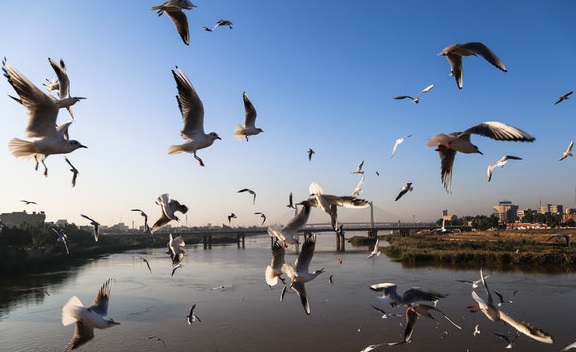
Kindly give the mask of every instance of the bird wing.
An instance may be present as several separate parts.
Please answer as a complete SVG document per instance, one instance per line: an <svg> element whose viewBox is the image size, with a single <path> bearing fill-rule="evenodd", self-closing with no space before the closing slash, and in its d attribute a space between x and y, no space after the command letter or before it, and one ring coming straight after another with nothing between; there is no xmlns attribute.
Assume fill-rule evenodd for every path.
<svg viewBox="0 0 576 352"><path fill-rule="evenodd" d="M309 265L313 256L315 247L316 236L314 235L307 238L306 239L303 245L300 253L298 257L295 262L295 268L298 273L303 272L309 272Z"/></svg>
<svg viewBox="0 0 576 352"><path fill-rule="evenodd" d="M91 221L92 222L96 222L95 220L91 218L86 215L82 214L80 214L81 216Z"/></svg>
<svg viewBox="0 0 576 352"><path fill-rule="evenodd" d="M574 145L574 141L572 140L569 145L566 152L569 153L572 151Z"/></svg>
<svg viewBox="0 0 576 352"><path fill-rule="evenodd" d="M401 144L403 142L403 138L398 138L400 139L397 139L394 145L393 150L391 155L391 159L393 157L399 144Z"/></svg>
<svg viewBox="0 0 576 352"><path fill-rule="evenodd" d="M26 130L26 136L31 138L52 135L56 133L56 121L58 112L58 108L51 97L43 92L18 71L8 62L4 59L3 64L4 75L17 93L20 99L16 99L27 109L29 120Z"/></svg>
<svg viewBox="0 0 576 352"><path fill-rule="evenodd" d="M67 347L66 350L67 351L73 350L84 344L94 338L94 332L93 328L86 325L79 320L76 324L74 335Z"/></svg>
<svg viewBox="0 0 576 352"><path fill-rule="evenodd" d="M406 312L406 320L407 322L404 335L404 342L406 342L410 341L418 315L412 308L413 307L408 307L407 311Z"/></svg>
<svg viewBox="0 0 576 352"><path fill-rule="evenodd" d="M103 285L99 291L93 304L88 309L93 311L103 316L107 315L108 304L111 290L111 287L114 280L109 278Z"/></svg>
<svg viewBox="0 0 576 352"><path fill-rule="evenodd" d="M441 176L442 182L446 191L449 191L451 187L452 173L453 166L455 157L457 152L455 149L448 149L444 148L438 150L441 162Z"/></svg>
<svg viewBox="0 0 576 352"><path fill-rule="evenodd" d="M204 109L203 104L191 83L184 73L176 66L176 71L172 70L173 75L177 84L178 92L177 100L183 119L183 128L181 132L182 137L186 139L193 139L196 134L204 134L203 119L204 121Z"/></svg>
<svg viewBox="0 0 576 352"><path fill-rule="evenodd" d="M502 320L510 325L518 331L535 340L545 343L552 344L553 342L553 337L547 333L536 327L535 327L528 323L523 321L518 321L514 319L506 314L500 310L500 316L501 320Z"/></svg>
<svg viewBox="0 0 576 352"><path fill-rule="evenodd" d="M446 54L446 57L451 67L451 75L454 76L458 87L460 90L463 86L463 82L462 61L462 56L448 53L450 54Z"/></svg>
<svg viewBox="0 0 576 352"><path fill-rule="evenodd" d="M496 54L483 44L479 42L469 42L471 43L459 44L457 47L468 50L476 54L480 55L490 63L501 70L507 73L507 70L504 64L496 55Z"/></svg>
<svg viewBox="0 0 576 352"><path fill-rule="evenodd" d="M419 95L420 95L429 91L436 85L432 84L423 89Z"/></svg>
<svg viewBox="0 0 576 352"><path fill-rule="evenodd" d="M361 193L362 189L363 188L361 188L365 178L364 174L362 174L362 176L357 185L352 193L352 197L355 197Z"/></svg>
<svg viewBox="0 0 576 352"><path fill-rule="evenodd" d="M441 298L445 298L447 295L433 291L423 291L417 288L412 288L404 292L402 296L402 303L408 304L419 301L435 301Z"/></svg>
<svg viewBox="0 0 576 352"><path fill-rule="evenodd" d="M272 257L270 266L274 269L280 271L281 271L282 267L285 263L285 250L284 246L279 243L276 239L272 248Z"/></svg>
<svg viewBox="0 0 576 352"><path fill-rule="evenodd" d="M49 57L49 62L56 74L58 78L59 88L59 95L60 99L68 98L70 96L69 92L70 88L69 86L70 84L63 59L60 60L60 65Z"/></svg>
<svg viewBox="0 0 576 352"><path fill-rule="evenodd" d="M403 188L398 194L395 199L395 201L399 200L404 194L408 192L409 188Z"/></svg>
<svg viewBox="0 0 576 352"><path fill-rule="evenodd" d="M188 23L186 15L182 10L178 9L169 8L165 8L164 11L166 14L175 25L177 30L185 44L189 45L190 40L190 36L189 32Z"/></svg>
<svg viewBox="0 0 576 352"><path fill-rule="evenodd" d="M296 292L300 299L305 311L308 316L311 312L306 292L304 283L298 282L294 282L291 286L292 290Z"/></svg>
<svg viewBox="0 0 576 352"><path fill-rule="evenodd" d="M515 141L532 142L536 139L529 134L515 127L500 122L491 121L487 122L484 122L477 125L471 127L464 131L464 133L471 133L481 135L493 139L498 140Z"/></svg>
<svg viewBox="0 0 576 352"><path fill-rule="evenodd" d="M282 227L282 231L287 233L294 234L307 223L310 215L311 205L307 200L301 203L303 207L296 216L289 221L286 225Z"/></svg>
<svg viewBox="0 0 576 352"><path fill-rule="evenodd" d="M392 98L395 99L404 99L409 98L407 99L415 100L414 98L410 96L405 95L403 96L396 96Z"/></svg>
<svg viewBox="0 0 576 352"><path fill-rule="evenodd" d="M255 123L256 117L257 115L256 110L250 100L245 91L243 94L243 99L245 110L245 126L243 127L255 127Z"/></svg>

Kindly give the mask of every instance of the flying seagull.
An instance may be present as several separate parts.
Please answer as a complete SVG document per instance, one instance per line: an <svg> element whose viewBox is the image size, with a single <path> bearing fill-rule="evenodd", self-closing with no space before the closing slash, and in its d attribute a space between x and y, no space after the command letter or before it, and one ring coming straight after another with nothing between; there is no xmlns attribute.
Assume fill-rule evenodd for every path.
<svg viewBox="0 0 576 352"><path fill-rule="evenodd" d="M19 201L22 202L23 202L27 205L34 204L38 204L34 201L22 200Z"/></svg>
<svg viewBox="0 0 576 352"><path fill-rule="evenodd" d="M569 96L574 92L572 91L571 91L567 93L559 97L559 98L554 104L554 105L558 104L563 101L569 99Z"/></svg>
<svg viewBox="0 0 576 352"><path fill-rule="evenodd" d="M83 214L79 214L83 217L89 220L91 225L93 225L93 232L95 241L98 242L99 236L99 228L100 224L98 222L91 218Z"/></svg>
<svg viewBox="0 0 576 352"><path fill-rule="evenodd" d="M354 197L358 196L363 190L362 186L366 175L362 174L361 178L352 193L351 196Z"/></svg>
<svg viewBox="0 0 576 352"><path fill-rule="evenodd" d="M245 110L245 119L244 126L238 124L234 131L235 137L239 140L245 138L248 143L248 139L249 141L249 136L258 134L264 131L260 128L255 127L256 116L257 116L256 110L250 100L245 91L243 94L243 99Z"/></svg>
<svg viewBox="0 0 576 352"><path fill-rule="evenodd" d="M463 84L463 75L462 58L463 56L480 55L490 63L502 71L507 72L506 68L502 61L486 46L479 42L471 42L463 44L454 44L447 47L441 52L438 55L446 56L451 68L451 73L450 75L455 77L458 88L462 90Z"/></svg>
<svg viewBox="0 0 576 352"><path fill-rule="evenodd" d="M364 174L364 171L362 171L362 168L364 164L364 160L362 160L357 167L356 171L350 173L355 174Z"/></svg>
<svg viewBox="0 0 576 352"><path fill-rule="evenodd" d="M229 223L231 223L231 219L233 218L237 218L236 214L235 213L231 213L227 216Z"/></svg>
<svg viewBox="0 0 576 352"><path fill-rule="evenodd" d="M176 266L180 265L184 257L185 252L183 248L185 247L185 243L183 239L180 235L174 238L173 238L172 234L169 234L169 241L167 246L168 248L168 253L171 257L173 269L172 274L173 276Z"/></svg>
<svg viewBox="0 0 576 352"><path fill-rule="evenodd" d="M154 339L158 342L162 342L165 348L166 346L166 344L164 339L159 336L149 336L148 340Z"/></svg>
<svg viewBox="0 0 576 352"><path fill-rule="evenodd" d="M151 7L151 10L156 11L159 17L165 12L168 17L174 24L179 34L186 45L189 45L190 37L187 18L182 10L190 10L197 7L188 0L170 0L160 5Z"/></svg>
<svg viewBox="0 0 576 352"><path fill-rule="evenodd" d="M162 194L157 198L156 204L160 205L162 210L162 214L160 218L154 223L150 233L154 234L158 229L167 224L172 220L180 221L179 219L175 214L176 211L186 214L188 210L187 206L179 203L177 200L171 199L168 194Z"/></svg>
<svg viewBox="0 0 576 352"><path fill-rule="evenodd" d="M452 171L454 160L457 152L466 153L477 153L482 154L476 145L471 143L470 138L471 134L478 134L495 140L508 141L534 142L535 138L523 131L515 127L499 122L490 121L481 123L471 127L462 132L455 132L447 134L438 134L429 139L426 145L428 147L435 147L439 154L441 162L441 176L442 182L447 192L449 192L451 187Z"/></svg>
<svg viewBox="0 0 576 352"><path fill-rule="evenodd" d="M412 183L410 182L408 182L401 190L398 194L395 199L395 201L398 201L402 196L408 192L413 190Z"/></svg>
<svg viewBox="0 0 576 352"><path fill-rule="evenodd" d="M62 307L62 324L65 326L75 323L76 324L74 336L67 346L66 351L74 350L94 338L94 328L102 329L121 324L107 317L108 306L113 279L109 279L103 285L99 291L93 304L89 307L85 307L78 297L74 296Z"/></svg>
<svg viewBox="0 0 576 352"><path fill-rule="evenodd" d="M420 301L436 301L447 296L448 295L432 291L424 291L418 288L412 288L406 291L400 296L397 292L397 285L393 283L378 283L370 286L370 289L377 292L383 292L383 296L381 298L384 302L388 303L392 306L403 305L408 305Z"/></svg>
<svg viewBox="0 0 576 352"><path fill-rule="evenodd" d="M406 317L407 322L405 330L404 338L404 342L409 342L413 333L415 324L418 317L425 317L434 320L436 319L430 314L430 311L436 311L444 316L449 322L453 324L456 328L460 329L462 328L452 320L444 313L440 310L434 306L423 304L416 304L414 303L407 306Z"/></svg>
<svg viewBox="0 0 576 352"><path fill-rule="evenodd" d="M268 227L267 232L271 237L275 237L286 247L290 244L298 244L297 233L307 222L309 218L311 209L311 205L309 201L304 201L299 203L299 205L302 205L302 209L285 225L282 228L278 225L272 225Z"/></svg>
<svg viewBox="0 0 576 352"><path fill-rule="evenodd" d="M256 194L256 192L250 189L246 188L239 190L237 193L247 192L253 195L253 204L255 204Z"/></svg>
<svg viewBox="0 0 576 352"><path fill-rule="evenodd" d="M136 208L135 209L131 209L131 211L140 212L140 214L144 219L144 232L146 232L146 233L150 232L150 228L147 221L148 220L148 216L147 215L143 210Z"/></svg>
<svg viewBox="0 0 576 352"><path fill-rule="evenodd" d="M420 97L422 94L427 92L431 90L434 86L434 84L432 84L423 89L417 96L418 97L414 98L410 96L396 96L392 98L397 99L405 99L407 98L411 100L414 104L418 104L420 99Z"/></svg>
<svg viewBox="0 0 576 352"><path fill-rule="evenodd" d="M571 243L571 239L570 235L562 233L558 233L549 237L547 240L548 241L554 238L562 238L565 240L567 248L568 247L569 247Z"/></svg>
<svg viewBox="0 0 576 352"><path fill-rule="evenodd" d="M370 305L371 307L382 314L381 318L384 319L386 319L390 317L396 317L403 316L400 314L392 313L388 313L382 309L378 307L371 304Z"/></svg>
<svg viewBox="0 0 576 352"><path fill-rule="evenodd" d="M505 340L508 345L504 348L509 349L513 348L512 347L519 335L519 333L517 330L515 336L512 340L508 337L508 335L496 332L493 332L493 334Z"/></svg>
<svg viewBox="0 0 576 352"><path fill-rule="evenodd" d="M310 147L308 151L307 154L308 152L308 157L309 161L311 161L313 153L314 155L315 153L316 152L312 149Z"/></svg>
<svg viewBox="0 0 576 352"><path fill-rule="evenodd" d="M227 26L231 29L232 29L234 25L231 21L221 19L219 20L218 20L212 29L213 32L216 28L217 28L221 26Z"/></svg>
<svg viewBox="0 0 576 352"><path fill-rule="evenodd" d="M62 242L64 244L66 251L67 254L69 254L69 250L67 245L68 239L67 241L67 236L64 232L63 229L60 229L59 231L54 228L51 229L58 235L57 241L60 242Z"/></svg>
<svg viewBox="0 0 576 352"><path fill-rule="evenodd" d="M28 112L29 121L26 130L26 137L36 139L32 141L26 141L15 137L8 143L11 154L17 158L34 159L36 163L35 167L36 171L40 161L44 167L44 176L48 175L48 169L44 161L51 154L66 154L74 151L79 148L87 148L76 140L69 140L68 129L72 121L57 126L56 121L59 108L65 107L65 100L54 99L43 92L19 72L4 58L3 67L4 75L17 93L19 98L11 97L25 107Z"/></svg>
<svg viewBox="0 0 576 352"><path fill-rule="evenodd" d="M260 212L256 212L254 214L256 215L260 215L263 220L262 219L262 224L260 225L264 225L264 224L266 220L266 217L264 213Z"/></svg>
<svg viewBox="0 0 576 352"><path fill-rule="evenodd" d="M309 188L311 199L308 200L312 206L322 208L326 213L330 215L332 228L336 231L338 227L337 218L337 206L360 208L369 206L369 201L349 196L338 196L325 194L320 186L316 183L312 182Z"/></svg>
<svg viewBox="0 0 576 352"><path fill-rule="evenodd" d="M563 153L559 160L559 161L563 160L569 156L572 157L573 155L572 151L574 143L573 139L569 144L569 145L566 151L564 152Z"/></svg>
<svg viewBox="0 0 576 352"><path fill-rule="evenodd" d="M138 256L133 256L133 258L136 258L142 260L147 266L148 270L149 270L151 274L152 272L151 267L148 260L145 258Z"/></svg>
<svg viewBox="0 0 576 352"><path fill-rule="evenodd" d="M59 64L50 58L49 57L49 62L56 74L58 78L58 93L59 99L58 104L60 108L65 107L73 119L75 118L72 111L71 106L77 102L86 98L82 97L70 97L70 84L64 61L61 59ZM57 99L50 95L53 99Z"/></svg>
<svg viewBox="0 0 576 352"><path fill-rule="evenodd" d="M78 169L75 168L71 163L65 155L64 158L65 160L71 168L70 170L73 174L72 181L72 187L75 187L76 183L77 177L79 173Z"/></svg>
<svg viewBox="0 0 576 352"><path fill-rule="evenodd" d="M408 135L400 138L398 138L395 142L391 156L391 158L393 157L399 144L400 144L407 138L411 137L413 135L411 134Z"/></svg>
<svg viewBox="0 0 576 352"><path fill-rule="evenodd" d="M272 246L271 252L272 256L270 265L267 266L265 270L265 278L266 282L269 287L275 286L278 282L279 279L284 285L286 280L280 276L283 274L283 266L285 262L285 248L283 244L282 244L277 238Z"/></svg>
<svg viewBox="0 0 576 352"><path fill-rule="evenodd" d="M375 256L380 256L381 252L379 248L379 240L377 237L372 251L366 258L367 259L369 259Z"/></svg>
<svg viewBox="0 0 576 352"><path fill-rule="evenodd" d="M506 303L513 303L513 301L509 300L504 300L504 298L502 294L495 290L493 290L496 295L498 296L499 300L498 304L496 305L499 307Z"/></svg>
<svg viewBox="0 0 576 352"><path fill-rule="evenodd" d="M192 325L192 322L199 321L197 322L201 322L200 318L195 314L194 315L194 311L196 307L196 303L194 303L191 308L188 315L187 316L187 321L189 325Z"/></svg>
<svg viewBox="0 0 576 352"><path fill-rule="evenodd" d="M496 162L488 166L487 173L488 182L490 182L492 175L493 169L497 167L504 167L508 160L522 160L522 158L517 156L505 155Z"/></svg>
<svg viewBox="0 0 576 352"><path fill-rule="evenodd" d="M187 141L179 145L173 145L168 148L168 154L177 154L183 152L193 153L195 159L199 161L200 165L204 166L202 159L195 154L197 150L211 146L216 139L221 139L216 132L204 133L204 108L202 103L191 83L182 71L176 66L176 71L172 70L173 75L177 83L178 93L177 99L184 125L180 135Z"/></svg>

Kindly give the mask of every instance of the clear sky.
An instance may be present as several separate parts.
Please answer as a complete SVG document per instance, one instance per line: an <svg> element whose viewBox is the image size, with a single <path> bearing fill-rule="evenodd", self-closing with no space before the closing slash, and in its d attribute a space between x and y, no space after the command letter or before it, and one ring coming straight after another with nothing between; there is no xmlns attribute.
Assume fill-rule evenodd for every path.
<svg viewBox="0 0 576 352"><path fill-rule="evenodd" d="M47 157L48 177L34 171L34 163L12 157L6 144L14 137L23 138L27 120L25 109L7 96L16 94L3 76L0 85L0 107L2 122L0 133L0 212L45 210L48 222L64 218L79 225L87 225L80 212L108 225L119 222L139 226L142 218L130 208L141 208L150 215L152 223L161 213L154 199L166 192L190 208L187 221L189 226L227 223L227 213L236 212L238 225L260 225L261 219L254 212L265 212L269 223L285 223L293 215L286 206L290 191L296 201L306 199L311 181L318 182L328 194L349 195L360 178L351 173L363 159L366 176L362 197L375 202L377 221L423 221L439 219L443 208L458 215L492 214L492 205L508 199L524 209L548 203L574 206L576 194L576 158L557 161L572 139L576 139L576 97L553 106L559 96L576 88L575 1L551 1L315 1L195 0L196 8L187 12L191 35L190 46L185 46L169 19L149 9L161 2L128 0L111 2L60 0L56 1L13 1L3 4L0 14L0 55L38 86L55 75L47 60L64 58L71 82L71 94L88 98L74 105L76 120L69 129L70 136L88 147L67 155L80 172L76 188L71 188L69 168L60 154ZM484 121L499 121L519 127L536 137L535 143L500 142L476 135L471 138L484 154L456 155L451 195L441 186L439 154L424 144L434 134L460 131ZM205 132L217 132L223 140L197 152L207 165L202 169L191 154L167 155L168 146L181 143L182 120L176 101L176 85L170 70L178 65L189 78L205 105ZM504 74L480 57L464 58L464 89L458 90L446 58L437 55L446 45L479 41L491 48L509 68ZM255 124L265 131L248 142L235 140L232 131L245 118L241 94L246 91L259 113ZM486 182L486 167L506 154L524 157L496 170L490 183ZM396 95L415 95L430 83L436 86L416 105L407 100L393 100ZM369 220L368 211L348 210L340 212L343 221ZM233 21L235 28L222 27L211 33L201 30L221 19ZM413 182L414 191L395 203L394 197L406 182ZM414 134L400 145L394 158L389 157L396 137ZM255 206L250 195L236 192L245 186L258 192ZM312 219L327 221L329 216L315 209ZM59 124L71 119L63 109L58 116ZM310 163L307 158L308 147L317 151ZM25 206L20 199L36 200L38 205Z"/></svg>

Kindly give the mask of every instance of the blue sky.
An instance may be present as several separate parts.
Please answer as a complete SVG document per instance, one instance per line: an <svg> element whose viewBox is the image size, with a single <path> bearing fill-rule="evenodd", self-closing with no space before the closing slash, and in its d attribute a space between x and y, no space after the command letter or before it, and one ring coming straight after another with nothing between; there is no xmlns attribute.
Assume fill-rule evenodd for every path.
<svg viewBox="0 0 576 352"><path fill-rule="evenodd" d="M359 178L351 173L362 159L366 176L362 197L374 201L377 221L422 221L439 219L443 208L458 215L490 214L499 200L511 200L522 208L536 208L539 202L575 206L576 159L557 160L576 134L576 98L553 106L558 96L576 88L576 44L570 39L575 32L576 3L569 1L479 1L359 1L354 3L327 1L265 1L195 0L196 8L187 12L191 35L190 46L185 46L167 16L159 17L149 8L162 2L146 1L93 2L63 1L8 2L0 14L0 54L37 86L55 76L47 60L64 58L71 81L71 94L88 98L74 106L76 120L69 129L70 136L89 147L67 155L80 172L76 188L70 187L71 174L61 154L48 157L49 177L34 171L34 163L11 157L7 145L10 139L23 136L27 120L25 110L6 95L15 93L3 76L0 85L0 108L3 122L0 137L0 164L2 168L0 212L45 210L48 222L65 218L81 226L87 223L79 214L84 213L105 224L122 223L140 225L141 217L130 208L142 208L155 220L161 213L153 201L165 191L189 207L188 226L227 223L226 214L236 212L238 225L258 225L262 219L253 212L265 212L269 223L284 223L292 216L286 205L290 191L298 201L306 198L311 181L318 182L327 194L351 194ZM451 194L447 194L440 181L440 162L436 151L424 145L434 134L459 131L484 121L500 121L520 128L537 137L534 143L497 142L477 135L471 139L485 155L456 155ZM167 155L168 145L181 143L182 122L176 101L176 85L170 70L178 65L189 78L205 105L205 132L216 131L223 139L198 153L207 166L202 169L190 154ZM501 72L479 57L464 58L464 89L458 90L446 58L436 55L449 44L479 41L490 47L508 67L508 73ZM244 116L242 94L245 90L258 111L257 125L265 131L248 142L236 140L231 132ZM486 180L486 167L507 153L525 158L496 170L490 183ZM391 98L398 95L415 95L430 83L436 86L417 104ZM369 220L367 210L340 211L343 222ZM234 21L234 29L220 28L209 34L201 26L212 26L218 19ZM413 182L414 191L395 203L394 198L405 182ZM396 137L414 134L401 145L393 159L389 158ZM256 204L238 189L249 187L257 192ZM328 221L328 216L315 209L311 221ZM35 200L39 205L26 207L19 199ZM65 110L58 115L60 124L70 119ZM317 151L310 163L307 158L308 147Z"/></svg>

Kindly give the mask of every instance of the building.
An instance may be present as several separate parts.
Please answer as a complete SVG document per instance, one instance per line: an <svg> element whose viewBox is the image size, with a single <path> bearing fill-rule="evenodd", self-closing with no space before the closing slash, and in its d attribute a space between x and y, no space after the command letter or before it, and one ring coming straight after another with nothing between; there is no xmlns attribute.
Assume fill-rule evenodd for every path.
<svg viewBox="0 0 576 352"><path fill-rule="evenodd" d="M538 213L541 214L551 213L552 214L561 214L564 212L563 207L563 205L559 205L545 204L547 205L542 205L538 207Z"/></svg>
<svg viewBox="0 0 576 352"><path fill-rule="evenodd" d="M44 211L38 212L40 213L35 212L28 214L25 210L21 212L4 213L0 214L0 222L5 226L11 228L15 227L24 228L32 226L41 226L44 224L46 217Z"/></svg>
<svg viewBox="0 0 576 352"><path fill-rule="evenodd" d="M519 207L517 205L513 205L511 201L505 200L504 201L500 201L498 205L494 205L493 208L498 215L499 223L503 224L506 223L511 223L516 221Z"/></svg>

